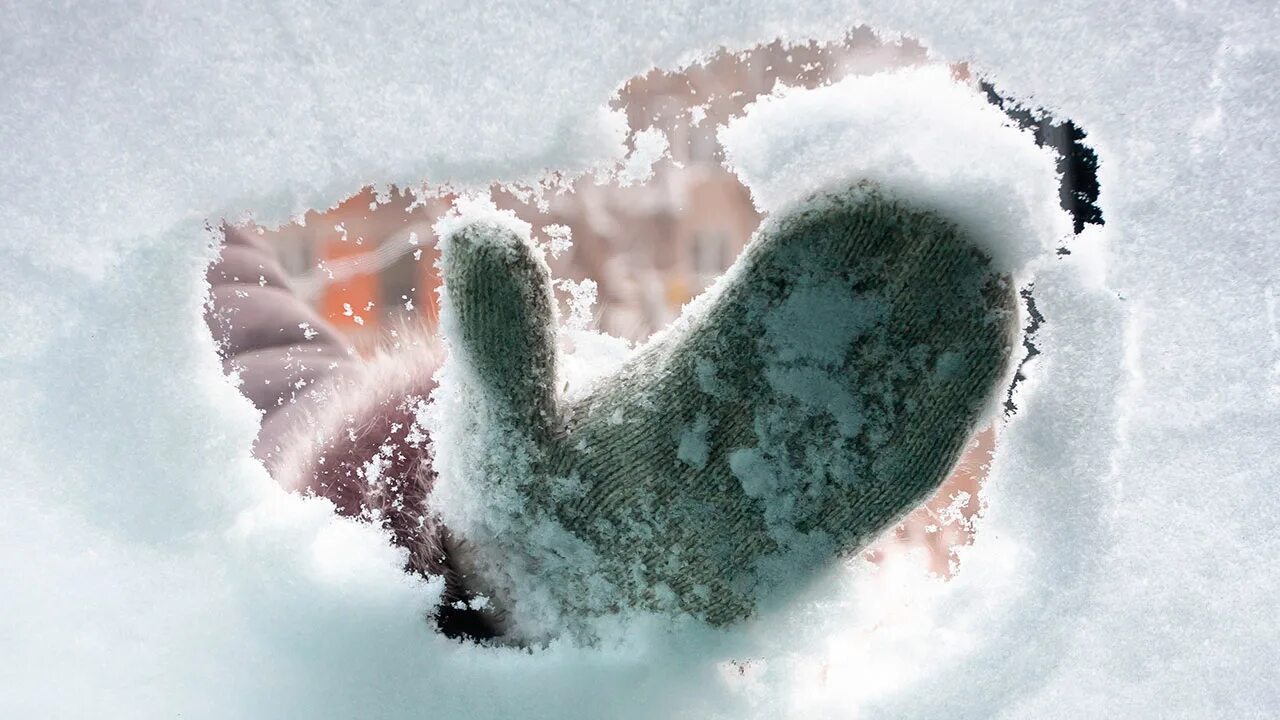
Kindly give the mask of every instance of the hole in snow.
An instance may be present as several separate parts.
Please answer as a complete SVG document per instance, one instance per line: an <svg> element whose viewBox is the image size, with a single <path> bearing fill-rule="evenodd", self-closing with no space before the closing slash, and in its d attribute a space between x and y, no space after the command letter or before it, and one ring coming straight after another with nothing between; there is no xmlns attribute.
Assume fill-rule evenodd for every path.
<svg viewBox="0 0 1280 720"><path fill-rule="evenodd" d="M716 130L778 84L816 88L850 76L928 63L925 50L915 41L884 42L862 27L837 44L787 46L777 42L737 54L721 52L680 72L654 71L626 83L612 105L625 113L630 129L628 161L612 179L579 178L556 192L534 193L503 186L493 187L494 202L529 222L547 249L565 319L635 342L663 327L733 262L761 220L747 189L725 166ZM227 367L240 373L243 391L268 414L256 452L275 468L298 462L286 440L287 409L360 356L388 348L395 353L426 355L433 351L404 330L411 326L434 328L439 319L436 239L431 228L455 198L391 189L362 191L332 209L307 213L303 222L270 231L247 225L229 231L246 247L266 248L280 267L250 261L235 267L228 258L210 272L215 284L214 305L231 309L213 323L224 331L253 313L278 313L283 320L275 337L253 338L231 332L230 355L249 343L257 349L228 360ZM972 519L980 510L982 484L997 444L994 426L977 432L961 462L938 493L865 554L876 562L905 557L920 558L930 571L946 578L956 569L956 548L972 541ZM398 479L415 462L391 446L363 446L354 436L320 454L321 474L299 487L332 498L343 512L366 515L393 525L421 520L404 517ZM1096 161L1077 126L1019 107L959 64L950 67L956 82L980 85L992 102L1059 152L1063 203L1079 232L1085 224L1098 223ZM451 633L482 634L463 598L440 621ZM407 437L412 431L412 407L402 402L384 414L386 434ZM1021 290L1032 324L1027 329L1023 363L1035 356L1034 332L1041 322L1029 285ZM267 288L270 300L254 305L255 288ZM1004 408L1014 412L1014 387L1009 387ZM284 298L298 298L292 310ZM391 528L402 535L415 528Z"/></svg>

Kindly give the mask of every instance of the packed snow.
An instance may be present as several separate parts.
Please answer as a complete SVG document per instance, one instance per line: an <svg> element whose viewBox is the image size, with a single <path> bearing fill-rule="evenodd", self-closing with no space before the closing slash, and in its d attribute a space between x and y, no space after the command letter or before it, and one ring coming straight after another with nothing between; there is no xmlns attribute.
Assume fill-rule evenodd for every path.
<svg viewBox="0 0 1280 720"><path fill-rule="evenodd" d="M954 81L945 65L852 77L815 90L782 88L750 105L745 116L732 121L719 132L726 151L726 164L748 185L758 210L772 213L819 189L855 178L872 180L888 194L938 211L959 225L1003 269L1012 273L1068 238L1072 227L1060 207L1052 150L1040 148L996 107L982 99L979 90Z"/></svg>
<svg viewBox="0 0 1280 720"><path fill-rule="evenodd" d="M1275 611L1280 428L1274 211L1280 200L1272 120L1280 109L1280 16L1260 3L969 3L690 2L575 5L337 6L321 3L78 8L73 14L25 0L9 4L0 57L0 144L7 162L0 181L0 449L0 717L368 718L443 717L1268 717L1279 705ZM1099 155L1105 225L1058 244L1057 224L1003 224L1015 244L1002 244L1045 318L985 490L986 511L953 579L941 583L905 565L850 561L790 603L730 632L638 620L591 648L558 641L534 652L445 641L424 621L441 588L402 573L402 556L375 527L336 516L327 501L285 494L249 456L258 418L221 369L201 313L217 223L251 216L265 225L338 202L368 184L469 188L624 167L627 129L608 99L626 79L653 66L676 68L721 45L736 49L776 38L831 40L858 23L920 39L939 62L964 62L1012 96L1079 123ZM909 132L923 120L893 114L918 108L946 127L958 104L923 98L883 78L801 94L781 91L725 130L732 162L767 209L794 178L818 181L883 170L896 188L942 194L967 171L1031 168L1033 155L998 125L977 145ZM973 202L1010 214L1046 201L1044 176L993 177L992 196ZM574 346L616 362L629 348L579 332ZM895 174L900 159L940 176L921 186ZM894 142L843 158L837 149L886 137ZM954 116L957 128L985 122L976 107ZM741 145L754 122L760 148ZM696 427L685 454L697 462ZM1011 196L1007 179L1030 181Z"/></svg>

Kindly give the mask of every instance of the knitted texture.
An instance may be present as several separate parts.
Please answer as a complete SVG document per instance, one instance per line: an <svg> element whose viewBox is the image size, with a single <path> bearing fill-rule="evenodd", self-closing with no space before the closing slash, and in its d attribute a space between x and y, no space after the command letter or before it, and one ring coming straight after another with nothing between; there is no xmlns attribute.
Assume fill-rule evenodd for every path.
<svg viewBox="0 0 1280 720"><path fill-rule="evenodd" d="M952 469L1006 366L1016 332L1014 293L1007 279L947 219L882 195L874 186L861 185L839 193L817 195L764 225L725 276L614 374L571 403L557 394L554 304L547 269L538 250L510 230L484 221L464 227L445 240L442 261L452 350L467 367L475 431L505 440L470 463L454 465L495 506L500 520L450 523L472 543L475 555L463 559L477 584L492 589L526 635L554 627L545 607L559 607L564 618L631 608L689 614L718 626L746 618L764 602L798 588L837 556L864 545L927 497Z"/></svg>

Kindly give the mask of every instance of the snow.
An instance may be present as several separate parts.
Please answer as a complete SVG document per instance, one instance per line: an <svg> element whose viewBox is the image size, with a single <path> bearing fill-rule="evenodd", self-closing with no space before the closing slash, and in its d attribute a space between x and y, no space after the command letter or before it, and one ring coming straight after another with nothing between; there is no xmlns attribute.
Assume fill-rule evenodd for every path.
<svg viewBox="0 0 1280 720"><path fill-rule="evenodd" d="M568 251L572 246L572 232L570 227L562 224L552 224L543 226L542 230L548 241L548 251L553 258L557 258Z"/></svg>
<svg viewBox="0 0 1280 720"><path fill-rule="evenodd" d="M497 208L490 198L481 194L469 194L456 199L449 211L440 217L433 226L433 230L440 239L441 250L447 252L448 244L457 231L470 224L482 224L499 227L528 240L530 236L531 228L530 224L516 217L514 213ZM497 237L496 233L479 233L475 240L480 242ZM530 243L541 258L542 249Z"/></svg>
<svg viewBox="0 0 1280 720"><path fill-rule="evenodd" d="M568 299L569 315L564 322L571 328L585 330L592 324L593 316L593 308L596 303L598 286L594 280L588 279L580 281L575 281L568 279L560 279L555 285L566 294Z"/></svg>
<svg viewBox="0 0 1280 720"><path fill-rule="evenodd" d="M645 182L653 177L653 165L668 153L669 147L665 133L661 129L651 128L635 133L633 137L634 149L627 157L626 162L617 174L618 183L624 187Z"/></svg>
<svg viewBox="0 0 1280 720"><path fill-rule="evenodd" d="M1099 3L779 2L556 5L338 6L327 3L78 7L73 14L26 0L10 3L0 58L0 150L0 401L0 494L0 715L7 717L729 717L1268 717L1278 704L1275 608L1280 427L1277 409L1276 249L1273 210L1280 202L1274 147L1280 17L1265 3ZM654 65L673 68L718 45L739 48L776 37L832 39L857 22L917 38L939 59L964 62L1008 93L1078 122L1099 154L1105 227L1067 241L1068 255L1014 253L1046 319L1012 419L1003 429L977 537L948 584L855 561L760 620L729 634L637 624L594 650L561 644L533 653L446 643L422 619L440 588L408 579L382 533L333 515L326 502L284 494L248 456L257 418L220 370L200 316L210 223L252 215L267 224L337 202L368 184L535 182L547 171L613 170L623 158L626 127L607 101L625 79ZM753 178L753 197L769 198L769 177ZM845 122L857 114L838 103L831 116ZM765 170L738 156L743 173Z"/></svg>
<svg viewBox="0 0 1280 720"><path fill-rule="evenodd" d="M703 468L708 460L709 448L706 435L708 434L710 418L704 413L699 413L694 419L693 424L681 431L678 442L677 458L695 468Z"/></svg>
<svg viewBox="0 0 1280 720"><path fill-rule="evenodd" d="M1037 148L1027 132L1021 131L975 89L955 82L945 66L933 66L853 77L813 91L783 87L749 105L744 116L730 122L718 133L726 153L726 164L751 188L753 200L761 212L777 212L816 191L851 178L872 180L887 193L919 206L933 208L956 223L1003 268L1013 272L1071 235L1070 220L1058 206L1058 185L1051 150Z"/></svg>

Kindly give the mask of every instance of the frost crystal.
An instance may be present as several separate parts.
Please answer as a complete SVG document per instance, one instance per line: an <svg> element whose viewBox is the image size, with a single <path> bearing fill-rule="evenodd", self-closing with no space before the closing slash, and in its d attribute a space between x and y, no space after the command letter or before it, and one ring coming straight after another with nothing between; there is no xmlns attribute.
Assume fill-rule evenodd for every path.
<svg viewBox="0 0 1280 720"><path fill-rule="evenodd" d="M617 178L620 185L627 186L648 181L653 175L653 167L668 151L669 147L665 133L657 127L638 132L634 136L634 151L629 155L625 164L619 172Z"/></svg>
<svg viewBox="0 0 1280 720"><path fill-rule="evenodd" d="M548 251L553 258L558 258L572 247L572 235L571 228L562 224L551 224L542 227L542 231L547 237L549 241L549 246Z"/></svg>

